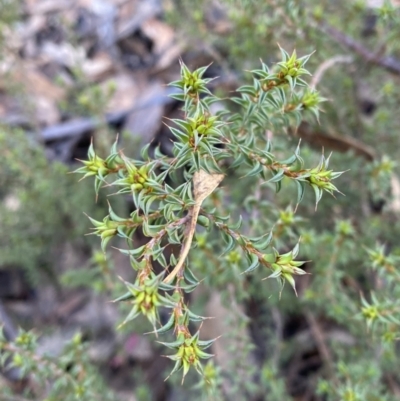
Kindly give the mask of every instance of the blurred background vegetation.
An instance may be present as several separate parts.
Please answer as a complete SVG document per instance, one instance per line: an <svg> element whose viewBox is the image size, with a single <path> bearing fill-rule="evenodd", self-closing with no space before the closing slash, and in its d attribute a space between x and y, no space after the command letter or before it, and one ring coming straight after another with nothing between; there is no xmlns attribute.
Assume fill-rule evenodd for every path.
<svg viewBox="0 0 400 401"><path fill-rule="evenodd" d="M18 327L35 330L35 361L46 365L48 356L64 356L66 373L79 366L93 378L93 388L106 399L171 401L182 400L396 400L400 397L399 354L400 184L397 160L399 156L400 6L398 1L348 0L270 0L204 0L197 2L186 0L0 0L0 315L7 341L15 340ZM289 51L296 49L299 56L315 52L306 67L314 73L310 80L325 99L317 122L313 117L286 132L269 132L278 153L295 148L301 139L302 155L308 165L316 165L323 148L326 155L333 151L330 167L335 171L347 171L336 183L345 196L324 197L317 210L310 192L294 214L295 189L285 186L277 197L271 189L249 197L238 177L228 177L236 182L225 210L233 215L242 215L248 228L269 232L275 223L276 246L289 248L301 238L301 260L307 260L308 275L297 280L298 298L287 287L280 298L275 282L263 281L261 273L241 277L247 265L233 254L220 258L211 244L201 243L201 233L197 236L198 246L190 258L199 278L205 277L203 289L190 300L198 313L217 317L203 326L210 338L228 332L217 344L214 370L220 380L213 396L193 386L197 379L189 377L182 387L178 376L164 382L170 367L161 350L140 333L152 330L143 319L117 332L124 312L108 302L121 292L118 275L131 280L134 274L128 262L111 248L105 262L98 241L88 235L90 224L83 212L100 221L107 212L107 201L95 202L94 188L66 173L76 168L76 159L84 159L92 137L100 154L105 154L119 133L120 146L128 156L137 157L143 144L159 145L165 154L170 152L171 135L161 119L180 116L180 104L167 97L172 91L165 85L179 76L179 56L192 68L210 64L211 90L224 99L249 78L248 70L260 67L260 58L269 65L279 60L279 45ZM50 399L48 387L35 385L20 372L4 369L0 381L0 400ZM131 200L108 197L121 216L134 210ZM51 377L52 368L36 374ZM218 107L234 107L223 100ZM262 223L256 211L267 217Z"/></svg>

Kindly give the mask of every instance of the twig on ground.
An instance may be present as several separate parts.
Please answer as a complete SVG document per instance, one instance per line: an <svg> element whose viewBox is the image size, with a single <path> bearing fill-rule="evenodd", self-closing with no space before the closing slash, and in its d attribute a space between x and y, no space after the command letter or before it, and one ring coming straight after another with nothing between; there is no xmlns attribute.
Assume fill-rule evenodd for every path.
<svg viewBox="0 0 400 401"><path fill-rule="evenodd" d="M366 61L369 63L379 66L396 75L400 75L400 60L390 56L381 56L380 52L372 52L366 48L360 43L355 40L351 37L333 27L326 24L320 25L320 29L331 37L332 39L348 48L348 49L352 50Z"/></svg>
<svg viewBox="0 0 400 401"><path fill-rule="evenodd" d="M310 328L313 335L319 352L322 359L326 365L328 373L330 380L334 381L335 379L334 371L333 366L333 359L330 351L326 344L324 334L321 329L320 326L315 317L311 312L307 311L305 315Z"/></svg>
<svg viewBox="0 0 400 401"><path fill-rule="evenodd" d="M320 65L313 76L310 86L311 88L315 88L316 86L320 81L324 73L330 68L339 63L350 63L353 61L353 57L349 56L342 55L338 55L326 60L321 64Z"/></svg>

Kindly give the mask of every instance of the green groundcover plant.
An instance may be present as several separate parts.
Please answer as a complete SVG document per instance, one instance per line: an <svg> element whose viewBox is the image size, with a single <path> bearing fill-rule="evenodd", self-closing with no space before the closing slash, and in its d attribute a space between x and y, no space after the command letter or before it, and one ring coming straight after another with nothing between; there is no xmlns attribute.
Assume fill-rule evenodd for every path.
<svg viewBox="0 0 400 401"><path fill-rule="evenodd" d="M148 146L142 149L140 161L132 159L114 144L108 156L103 158L98 155L93 144L89 147L88 158L76 172L93 179L96 196L101 196L102 187L115 187L115 195L132 197L135 209L129 216L119 216L114 211L110 197L109 214L102 220L91 219L94 234L100 237L103 252L115 236L126 239L126 246L119 251L127 256L137 274L134 283L124 281L127 291L114 301L130 304L130 311L119 326L125 326L140 315L147 317L157 341L172 351L166 356L173 361L168 378L178 371L182 372L182 383L192 369L200 374L197 384L204 399L220 399L224 380L231 382L231 392L243 398L258 391L265 392L275 399L288 396L273 360L266 360L264 366L246 366L246 375L238 378L241 367L232 367L230 375L206 360L213 357L209 350L218 339L203 339L201 335L202 322L213 316L203 316L190 303L190 294L200 285L219 290L227 296L230 288L241 303L254 297L261 304L274 294L270 304L290 310L294 304L287 298L297 294L296 284L309 278L309 259L314 260L313 284L304 290L298 304L309 305L341 324L350 316L354 319L354 332L365 326L370 330L352 352L358 363L352 365L351 357L345 357L343 347L337 350L343 355L336 367L335 360L327 356L327 380L318 381L317 393L332 400L391 399L381 382L382 370L390 369L398 336L398 283L397 258L386 253L384 247L359 250L354 241L355 229L350 220L342 219L331 229L320 234L313 230L298 216L303 198L313 195L316 210L324 193L342 196L333 181L344 173L329 168L330 157L322 153L317 161L305 148L306 158L301 155L302 147L288 137L288 127L299 127L300 121L318 119L320 103L327 100L307 84L308 71L305 66L311 55L298 57L294 50L291 55L281 48L281 61L271 67L262 63L261 68L250 71L250 83L240 87L221 109L221 101L206 88L211 79L205 77L207 66L192 71L181 61L181 79L170 84L181 91L172 96L183 103L183 117L167 122L174 137L172 156L164 155L158 148L151 157ZM83 374L80 363L67 375L58 374L70 359L54 361L46 357L39 359L34 357L35 337L23 331L13 344L1 339L2 361L29 374L34 373L45 382L53 375L53 386L47 399L55 399L63 391L72 399L91 399L102 391L95 374ZM372 267L388 281L388 296L367 296L341 291L344 275L334 266L353 262L359 252L370 257ZM369 370L362 370L360 361L368 359L374 348L370 342L382 340L381 363L371 363ZM77 337L68 355L75 355L83 346ZM257 389L246 377L259 374L262 378ZM376 176L385 174L384 163L375 163ZM281 191L286 205L282 206L272 193ZM246 358L250 344L245 344L237 356ZM145 245L137 245L136 232L146 237ZM278 283L274 291L269 284L273 279ZM317 263L324 257L324 269ZM293 295L284 289L286 282ZM318 291L324 293L319 303ZM220 332L228 337L235 334Z"/></svg>
<svg viewBox="0 0 400 401"><path fill-rule="evenodd" d="M200 340L198 331L192 332L189 327L191 322L200 322L205 318L192 312L185 300L185 293L191 293L200 283L187 258L191 247L197 243L193 240L197 223L207 228L201 240L205 243L214 242L213 250L231 258L243 258L249 264L243 273L249 274L258 267L264 269L266 278L277 278L282 290L286 281L296 292L294 276L307 274L301 267L306 262L298 260L299 242L288 252L280 252L271 245L274 235L273 227L257 236L248 236L241 231L242 221L233 222L230 217L217 207L202 207L204 202L212 197L225 176L239 171L243 180L247 179L255 192L257 186L274 184L278 192L285 177L296 184L298 205L302 199L307 186L314 191L317 206L324 192L338 192L332 181L343 173L329 170L329 157L322 156L317 166L306 168L298 146L291 155L282 160L272 149L272 142L266 135L266 130L283 130L292 123L299 125L303 113L318 115L318 104L323 100L315 90L309 89L303 78L310 73L304 67L310 56L298 58L295 51L290 55L282 49L282 61L272 69L263 64L261 69L252 71L253 83L237 89L241 96L231 99L238 107L238 112L223 111L213 115L211 109L213 103L220 101L206 88L210 79L203 79L206 66L192 72L182 63L180 80L171 84L183 92L174 98L183 101L185 118L171 121L171 130L175 137L173 157L166 157L156 150L155 159L149 158L146 147L142 152L143 160L131 160L114 145L107 159L99 158L92 145L83 167L75 171L95 178L95 189L97 194L103 184L120 188L117 194L131 193L136 209L129 218L117 216L110 205L109 214L102 222L91 219L94 226L94 233L101 237L103 251L111 238L117 235L127 239L128 248L119 250L129 257L133 268L138 271L135 283L126 282L127 290L117 301L131 301L132 309L122 324L126 324L142 313L151 323L157 336L172 330L175 340L161 343L176 352L168 357L175 362L171 374L182 369L184 378L192 366L204 376L202 360L213 356L206 351L215 340ZM149 240L144 246L135 247L134 234L139 228ZM170 317L164 325L159 325L159 308L170 308ZM180 253L171 255L167 261L164 250L174 244L180 246ZM154 268L155 261L161 266L161 273L157 274Z"/></svg>
<svg viewBox="0 0 400 401"><path fill-rule="evenodd" d="M324 192L339 192L332 182L343 173L329 170L329 157L322 156L318 166L306 168L300 154L300 147L282 161L273 150L271 141L265 135L267 129L277 130L286 127L292 122L299 125L303 113L312 113L318 117L318 105L322 100L316 91L308 88L302 76L309 75L305 65L310 56L298 58L295 51L290 55L282 49L282 60L272 70L263 63L261 69L252 71L253 84L240 87L237 92L242 96L231 99L239 106L239 112L233 114L227 110L212 115L211 105L219 100L207 88L208 79L203 78L206 67L191 71L182 63L180 80L170 83L183 92L173 97L183 102L184 119L171 120L171 130L175 138L172 157L166 157L156 150L155 159L149 158L146 147L142 152L143 161L130 159L114 145L109 156L104 160L96 154L93 145L89 148L88 159L76 172L84 174L84 178L94 176L96 195L104 184L119 188L117 194L131 194L136 208L129 218L116 215L110 204L109 213L102 222L89 218L94 226L94 233L101 237L103 251L114 236L126 237L128 248L119 250L129 257L133 268L138 272L135 283L126 283L128 291L116 301L131 301L132 309L122 324L126 324L141 314L146 316L154 328L154 333L160 335L173 330L175 341L161 343L176 352L168 357L175 362L171 374L182 369L184 378L191 367L204 374L201 360L212 357L205 350L211 346L214 340L199 340L199 331L194 333L189 329L190 322L201 322L205 317L196 315L185 301L185 293L191 293L200 283L188 260L189 249L197 243L193 239L198 222L206 228L205 242L218 241L220 249L215 244L215 251L233 256L237 253L249 263L243 273L249 274L258 267L266 270L266 278L276 278L282 288L287 281L296 292L294 276L307 274L301 267L306 262L297 260L299 243L289 252L280 252L271 245L274 234L273 227L256 237L246 235L241 231L242 221L234 221L217 207L202 207L230 171L238 171L255 191L259 178L264 186L273 183L279 192L284 178L289 178L297 187L297 205L301 202L307 186L313 189L317 205ZM134 234L140 228L149 242L139 247L135 247ZM171 310L169 320L160 327L158 310L163 307ZM174 244L181 248L177 256L173 252L167 260L164 250ZM157 274L154 267L156 261L161 267L161 273ZM224 248L217 235L227 244Z"/></svg>

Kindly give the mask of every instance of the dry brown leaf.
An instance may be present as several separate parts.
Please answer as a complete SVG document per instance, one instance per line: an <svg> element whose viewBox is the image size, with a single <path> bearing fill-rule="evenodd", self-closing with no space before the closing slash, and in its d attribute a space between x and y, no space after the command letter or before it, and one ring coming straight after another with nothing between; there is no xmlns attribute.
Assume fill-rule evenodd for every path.
<svg viewBox="0 0 400 401"><path fill-rule="evenodd" d="M105 53L99 53L92 59L88 59L83 63L82 68L83 71L88 80L92 82L98 82L103 80L109 76L114 70L114 66L115 62L114 63L109 54Z"/></svg>
<svg viewBox="0 0 400 401"><path fill-rule="evenodd" d="M132 76L131 74L125 73L120 73L120 74L101 83L101 86L106 94L110 85L115 85L115 91L107 106L107 110L106 111L110 113L114 112L118 112L122 110L127 110L133 107L136 102L137 95L139 90L137 82Z"/></svg>
<svg viewBox="0 0 400 401"><path fill-rule="evenodd" d="M389 209L397 213L400 213L400 182L399 178L395 175L392 175L391 180L392 195L392 199L389 205Z"/></svg>
<svg viewBox="0 0 400 401"><path fill-rule="evenodd" d="M181 251L178 263L176 265L171 273L164 279L164 283L168 283L172 281L181 269L189 252L195 231L198 216L203 202L218 186L225 176L222 174L210 174L203 170L200 170L194 174L193 179L195 204L189 211L188 233Z"/></svg>
<svg viewBox="0 0 400 401"><path fill-rule="evenodd" d="M36 110L35 116L37 123L41 126L51 126L58 123L60 120L60 112L55 102L49 98L44 96L37 96L30 101L34 101L34 105Z"/></svg>
<svg viewBox="0 0 400 401"><path fill-rule="evenodd" d="M25 0L26 6L26 11L30 14L35 14L33 15L42 14L46 14L50 13L61 12L69 8L73 5L74 0L56 0L58 1L50 0Z"/></svg>
<svg viewBox="0 0 400 401"><path fill-rule="evenodd" d="M169 26L163 22L154 18L150 18L142 24L141 28L143 32L148 38L152 40L154 46L152 51L157 55L161 54L166 49L171 46L175 36L173 29Z"/></svg>
<svg viewBox="0 0 400 401"><path fill-rule="evenodd" d="M35 96L42 96L51 100L57 102L63 99L65 95L65 91L61 88L52 83L47 77L34 69L29 67L23 68L13 71L12 78L17 82L21 83L24 87L27 93L32 94Z"/></svg>
<svg viewBox="0 0 400 401"><path fill-rule="evenodd" d="M152 73L155 73L166 69L172 65L181 55L183 50L183 44L181 43L174 43L164 51L160 56L157 61L155 66L152 69Z"/></svg>

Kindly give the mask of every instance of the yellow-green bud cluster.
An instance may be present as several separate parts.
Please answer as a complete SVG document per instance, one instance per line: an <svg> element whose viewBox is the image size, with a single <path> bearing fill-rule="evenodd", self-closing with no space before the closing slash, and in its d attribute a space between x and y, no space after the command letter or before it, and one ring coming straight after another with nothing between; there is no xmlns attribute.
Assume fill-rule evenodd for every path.
<svg viewBox="0 0 400 401"><path fill-rule="evenodd" d="M202 77L207 69L207 67L202 67L192 72L188 68L181 60L181 79L170 83L171 86L175 86L183 91L184 94L172 96L177 99L184 100L186 96L192 99L198 99L200 93L205 93L210 94L210 93L206 86L211 79Z"/></svg>
<svg viewBox="0 0 400 401"><path fill-rule="evenodd" d="M170 343L161 343L168 347L177 349L177 353L167 357L175 361L176 361L175 366L171 374L183 368L183 380L192 365L199 373L203 373L203 369L199 359L207 359L213 356L203 351L203 350L209 347L215 340L205 341L199 341L199 331L196 334L190 337L186 337L183 333L179 334L177 341Z"/></svg>
<svg viewBox="0 0 400 401"><path fill-rule="evenodd" d="M142 288L138 288L138 290L134 292L136 297L133 303L136 307L138 311L139 311L151 321L154 325L156 322L156 311L157 307L161 305L160 301L158 297L157 287L152 286L148 286L145 284Z"/></svg>
<svg viewBox="0 0 400 401"><path fill-rule="evenodd" d="M125 282L129 292L127 294L116 301L127 299L132 299L132 309L124 321L121 326L132 320L141 314L145 316L155 328L158 318L158 307L162 305L168 304L168 300L159 293L159 286L161 282L161 277L152 274L141 283L139 279L133 284Z"/></svg>
<svg viewBox="0 0 400 401"><path fill-rule="evenodd" d="M187 90L190 95L193 95L198 93L200 89L202 89L205 85L204 81L201 78L200 71L196 70L192 72L188 69L187 68L183 68L182 75L182 82L184 86Z"/></svg>
<svg viewBox="0 0 400 401"><path fill-rule="evenodd" d="M89 217L90 220L94 226L92 234L94 234L101 237L101 246L104 252L107 244L111 238L117 234L118 230L119 223L110 219L110 216L106 216L102 222L96 220Z"/></svg>
<svg viewBox="0 0 400 401"><path fill-rule="evenodd" d="M307 274L304 270L300 268L306 261L295 261L294 259L297 257L299 249L299 244L297 244L293 250L287 253L280 255L275 248L273 254L267 254L263 255L263 259L269 264L273 271L273 273L267 278L278 278L288 281L296 293L294 277L293 279L293 275L302 275Z"/></svg>
<svg viewBox="0 0 400 401"><path fill-rule="evenodd" d="M349 237L355 234L355 230L350 220L339 220L336 224L335 230L340 236L345 237Z"/></svg>
<svg viewBox="0 0 400 401"><path fill-rule="evenodd" d="M382 268L386 266L390 266L392 264L390 260L386 257L384 251L384 247L382 246L383 247L379 247L376 251L368 249L367 250L368 254L373 266L376 268Z"/></svg>
<svg viewBox="0 0 400 401"><path fill-rule="evenodd" d="M193 137L196 131L200 135L206 136L213 133L214 124L218 118L214 116L208 116L207 114L203 114L195 118L187 118L188 125L188 133L190 137Z"/></svg>
<svg viewBox="0 0 400 401"><path fill-rule="evenodd" d="M124 158L124 162L126 167L126 172L125 177L115 181L114 185L120 186L127 187L133 192L138 192L145 188L149 187L147 181L148 179L149 165L144 165L138 168L128 159Z"/></svg>
<svg viewBox="0 0 400 401"><path fill-rule="evenodd" d="M103 159L97 155L94 150L93 144L92 142L90 146L88 152L88 161L79 160L85 165L73 172L76 173L84 174L83 179L90 176L95 176L95 190L97 195L99 191L102 184L106 182L104 178L110 174L117 172L120 169L122 160L116 150L117 140L112 147L111 153L106 160Z"/></svg>
<svg viewBox="0 0 400 401"><path fill-rule="evenodd" d="M242 258L240 253L236 250L233 250L227 254L226 259L230 264L235 264L240 262L241 258Z"/></svg>
<svg viewBox="0 0 400 401"><path fill-rule="evenodd" d="M91 175L99 175L103 177L107 175L108 173L108 169L105 165L105 161L103 159L96 155L93 160L85 161L83 161L83 163L86 167L88 171L89 175L88 173L86 176Z"/></svg>
<svg viewBox="0 0 400 401"><path fill-rule="evenodd" d="M281 210L279 214L279 222L280 222L284 225L285 225L289 226L293 224L295 217L294 213L292 209L288 209L284 210Z"/></svg>
<svg viewBox="0 0 400 401"><path fill-rule="evenodd" d="M79 160L85 165L73 172L78 173L84 174L84 177L81 179L91 176L96 176L100 178L103 178L109 174L109 169L105 160L95 154L93 144L91 144L88 151L88 160Z"/></svg>
<svg viewBox="0 0 400 401"><path fill-rule="evenodd" d="M137 169L133 172L130 172L129 177L128 175L127 179L131 187L132 191L139 191L143 189L146 185L147 177L148 179L147 170L147 166L145 165Z"/></svg>
<svg viewBox="0 0 400 401"><path fill-rule="evenodd" d="M115 235L117 231L118 223L111 220L110 221L110 216L106 216L103 220L102 222L93 219L89 217L90 220L95 227L94 230L94 234L100 235L102 239Z"/></svg>
<svg viewBox="0 0 400 401"><path fill-rule="evenodd" d="M333 177L333 171L331 170L320 170L317 168L313 168L315 169L310 170L310 176L308 179L310 183L312 186L316 186L321 189L325 190L329 192L337 191L337 188L330 182Z"/></svg>
<svg viewBox="0 0 400 401"><path fill-rule="evenodd" d="M319 163L317 167L307 170L305 174L298 178L302 180L300 181L305 181L309 183L313 189L315 194L316 200L316 205L320 200L324 191L325 191L333 195L334 192L339 192L335 185L332 184L332 180L336 179L344 173L342 172L335 172L331 170L328 170L330 155L327 159L323 154Z"/></svg>
<svg viewBox="0 0 400 401"><path fill-rule="evenodd" d="M287 59L287 54L284 54L284 61L278 63L279 67L280 67L280 71L278 75L281 79L283 79L288 76L295 78L305 74L309 74L309 72L303 68L302 68L305 63L308 59L308 57L299 59L297 57L296 51L294 50L291 56Z"/></svg>
<svg viewBox="0 0 400 401"><path fill-rule="evenodd" d="M372 322L372 321L376 320L379 316L379 311L377 306L373 305L368 305L370 306L363 307L361 310L362 316L367 320Z"/></svg>
<svg viewBox="0 0 400 401"><path fill-rule="evenodd" d="M325 99L320 96L318 91L307 89L302 98L301 101L303 108L308 109L318 106L321 102L325 100Z"/></svg>

